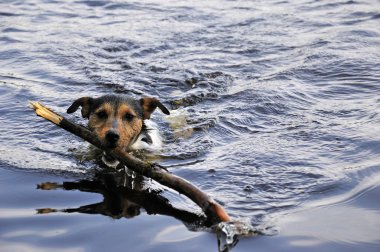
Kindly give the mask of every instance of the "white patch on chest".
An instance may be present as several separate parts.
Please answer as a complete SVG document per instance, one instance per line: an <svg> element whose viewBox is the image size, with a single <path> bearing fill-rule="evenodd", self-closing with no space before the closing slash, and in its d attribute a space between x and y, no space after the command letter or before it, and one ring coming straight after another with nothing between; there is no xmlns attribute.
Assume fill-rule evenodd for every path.
<svg viewBox="0 0 380 252"><path fill-rule="evenodd" d="M147 131L140 134L136 141L130 146L130 150L135 150L144 149L152 151L156 151L162 148L162 140L160 135L158 131L158 127L156 123L152 121L148 120L144 120L144 123L147 129ZM149 135L150 140L151 139L152 143L148 143L142 140L148 136L145 135Z"/></svg>

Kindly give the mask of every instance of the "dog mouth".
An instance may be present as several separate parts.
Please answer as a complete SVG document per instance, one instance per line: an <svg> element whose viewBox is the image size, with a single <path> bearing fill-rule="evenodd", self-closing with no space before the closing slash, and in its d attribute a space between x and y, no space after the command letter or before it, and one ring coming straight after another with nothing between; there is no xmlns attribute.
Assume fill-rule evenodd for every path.
<svg viewBox="0 0 380 252"><path fill-rule="evenodd" d="M114 148L118 147L117 143L111 143L107 142L103 145L108 149L116 149Z"/></svg>
<svg viewBox="0 0 380 252"><path fill-rule="evenodd" d="M98 138L100 141L103 147L107 149L112 150L118 147L119 147L120 143L119 141L109 141L108 139L104 138L99 138L98 136Z"/></svg>

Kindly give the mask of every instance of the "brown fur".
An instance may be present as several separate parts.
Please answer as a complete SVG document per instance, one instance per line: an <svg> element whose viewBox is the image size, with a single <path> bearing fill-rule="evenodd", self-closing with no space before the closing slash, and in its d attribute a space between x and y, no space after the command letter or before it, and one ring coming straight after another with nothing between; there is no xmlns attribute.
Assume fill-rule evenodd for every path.
<svg viewBox="0 0 380 252"><path fill-rule="evenodd" d="M146 119L150 119L150 117L154 110L158 107L166 114L169 114L169 112L161 103L158 99L154 98L143 98L139 100L143 108L143 118Z"/></svg>
<svg viewBox="0 0 380 252"><path fill-rule="evenodd" d="M136 113L129 105L123 104L118 107L113 106L109 103L103 103L95 112L90 115L88 125L90 129L98 135L99 140L104 143L106 142L106 133L113 130L119 133L120 137L117 146L119 148L128 148L133 142L141 131L143 122L141 118L137 118ZM123 119L125 114L129 114L133 116L132 120L130 121ZM107 118L100 118L96 113L103 112L107 114Z"/></svg>
<svg viewBox="0 0 380 252"><path fill-rule="evenodd" d="M137 100L128 97L112 95L108 95L94 99L90 97L83 97L78 99L68 108L67 113L74 113L81 105L82 109L82 116L89 119L88 126L98 137L103 144L112 148L128 149L135 141L143 129L143 120L150 119L151 113L158 107L166 114L170 114L166 107L159 102L156 98L144 98ZM118 136L114 144L110 144L110 139L106 139L110 132Z"/></svg>

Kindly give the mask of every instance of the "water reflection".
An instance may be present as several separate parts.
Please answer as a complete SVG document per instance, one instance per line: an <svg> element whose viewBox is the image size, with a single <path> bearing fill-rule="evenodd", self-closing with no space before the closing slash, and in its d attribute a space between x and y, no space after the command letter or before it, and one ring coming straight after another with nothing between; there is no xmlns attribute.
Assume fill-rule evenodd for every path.
<svg viewBox="0 0 380 252"><path fill-rule="evenodd" d="M84 192L99 193L104 199L100 202L81 206L74 208L59 209L45 208L37 209L37 213L42 214L57 212L73 213L98 214L108 216L114 219L139 217L141 210L145 210L148 215L157 214L171 216L181 221L187 226L211 226L205 217L188 211L176 208L172 206L169 200L160 194L161 190L153 190L146 186L146 180L141 176L137 176L134 174L130 174L124 171L114 172L99 172L91 179L85 179L74 181L66 181L61 184L51 182L47 182L37 185L37 188L43 190L53 190L57 189L66 190L78 190Z"/></svg>
<svg viewBox="0 0 380 252"><path fill-rule="evenodd" d="M218 247L220 252L226 252L233 248L239 241L239 237L236 232L232 233L227 232L219 226L211 226L211 222L205 216L174 207L168 198L164 197L161 189L152 189L146 182L148 181L144 177L129 171L121 170L112 172L106 171L98 172L93 178L73 181L65 181L60 184L53 182L45 182L37 185L37 189L42 190L78 190L82 192L98 193L103 196L103 201L73 208L57 209L47 207L45 208L36 209L38 214L46 214L58 212L67 213L98 214L110 217L114 219L128 218L133 218L139 216L143 209L148 215L153 215L157 214L171 216L181 221L189 231L212 231L217 233Z"/></svg>

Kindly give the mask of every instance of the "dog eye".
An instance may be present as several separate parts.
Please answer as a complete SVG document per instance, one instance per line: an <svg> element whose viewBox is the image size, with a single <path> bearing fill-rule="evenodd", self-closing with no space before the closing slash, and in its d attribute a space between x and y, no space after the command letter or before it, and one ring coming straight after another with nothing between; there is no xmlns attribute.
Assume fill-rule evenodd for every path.
<svg viewBox="0 0 380 252"><path fill-rule="evenodd" d="M108 116L106 112L104 111L100 111L95 114L99 117L98 118L102 119L106 119Z"/></svg>
<svg viewBox="0 0 380 252"><path fill-rule="evenodd" d="M124 119L128 121L131 121L134 117L134 115L126 113L124 116Z"/></svg>

